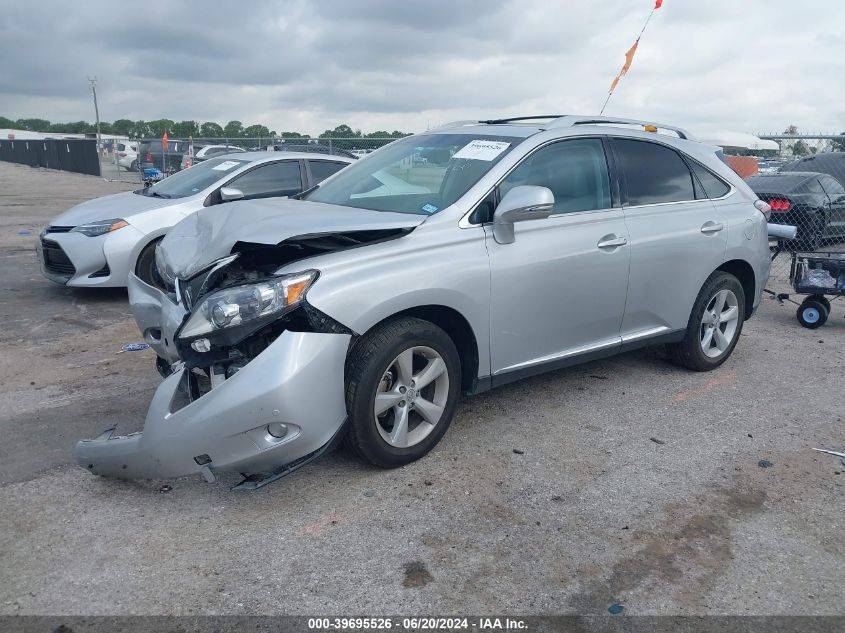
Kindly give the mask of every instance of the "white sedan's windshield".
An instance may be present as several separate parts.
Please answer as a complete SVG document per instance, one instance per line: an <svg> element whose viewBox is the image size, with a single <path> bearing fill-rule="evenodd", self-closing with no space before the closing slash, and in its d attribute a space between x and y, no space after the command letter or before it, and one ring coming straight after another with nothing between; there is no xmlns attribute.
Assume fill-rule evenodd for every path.
<svg viewBox="0 0 845 633"><path fill-rule="evenodd" d="M168 177L145 189L135 192L143 195L167 198L179 198L191 196L203 190L218 181L231 174L251 161L227 157L222 157L208 160L188 169L183 170Z"/></svg>
<svg viewBox="0 0 845 633"><path fill-rule="evenodd" d="M409 137L395 141L378 152L351 165L304 197L311 201L374 210L426 215L434 214L455 202L515 146L523 139L514 137L482 136L467 134L430 134Z"/></svg>

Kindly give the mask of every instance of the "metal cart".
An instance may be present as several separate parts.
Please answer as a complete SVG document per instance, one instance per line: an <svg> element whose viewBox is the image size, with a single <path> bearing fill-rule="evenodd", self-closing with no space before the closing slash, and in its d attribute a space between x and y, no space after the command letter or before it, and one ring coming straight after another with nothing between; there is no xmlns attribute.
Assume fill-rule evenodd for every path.
<svg viewBox="0 0 845 633"><path fill-rule="evenodd" d="M800 304L790 298L789 294L783 293L777 294L776 298L781 302L787 300L798 305L797 318L800 324L806 328L815 329L821 327L827 321L831 308L830 296L835 300L845 295L845 252L807 252L797 251L792 253L792 259L790 271L790 281L796 294L808 295Z"/></svg>

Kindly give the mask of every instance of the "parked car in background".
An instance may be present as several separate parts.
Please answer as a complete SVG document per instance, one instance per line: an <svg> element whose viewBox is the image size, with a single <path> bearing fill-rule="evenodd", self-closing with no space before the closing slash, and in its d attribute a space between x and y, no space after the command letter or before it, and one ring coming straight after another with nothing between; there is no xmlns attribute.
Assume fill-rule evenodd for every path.
<svg viewBox="0 0 845 633"><path fill-rule="evenodd" d="M188 150L189 141L174 139L169 140L166 149L160 139L152 139L139 141L139 165L141 169L155 167L164 174L170 174L182 169L182 157Z"/></svg>
<svg viewBox="0 0 845 633"><path fill-rule="evenodd" d="M248 150L231 145L202 145L194 144L194 154L192 164L197 164L211 158L218 157L229 154L243 153ZM181 166L181 170L189 166L189 152L186 148L186 152L182 155Z"/></svg>
<svg viewBox="0 0 845 633"><path fill-rule="evenodd" d="M776 173L785 163L786 161L779 159L760 159L758 162L758 170L760 174Z"/></svg>
<svg viewBox="0 0 845 633"><path fill-rule="evenodd" d="M841 184L845 187L845 152L827 152L803 157L785 164L778 170L781 172L812 172L823 173L833 177Z"/></svg>
<svg viewBox="0 0 845 633"><path fill-rule="evenodd" d="M243 153L210 159L188 170L181 171L149 187L90 200L68 210L53 220L41 233L38 249L43 275L56 283L78 287L124 287L130 271L151 286L161 285L155 266L155 247L171 227L186 216L205 207L216 207L234 200L296 195L351 163L350 159L334 156L329 161L311 154Z"/></svg>
<svg viewBox="0 0 845 633"><path fill-rule="evenodd" d="M667 344L673 360L698 372L717 368L731 355L746 321L759 303L771 268L765 211L769 208L718 156L714 147L695 142L682 130L659 124L666 133L650 133L645 123L601 117L562 116L457 123L394 142L356 162L297 199L255 200L194 213L171 230L158 249L158 270L175 291L161 291L130 274L129 300L144 338L155 349L166 377L154 395L142 434L82 441L75 448L78 464L96 474L130 478L166 478L199 473L211 482L219 470L244 473L243 488L257 487L295 470L344 439L357 454L379 467L397 467L422 457L440 441L450 424L461 392L477 393L528 376L652 344ZM413 161L421 151L438 158L438 163Z"/></svg>
<svg viewBox="0 0 845 633"><path fill-rule="evenodd" d="M845 238L845 187L837 180L828 174L813 172L788 172L783 171L773 174L763 174L747 178L746 182L757 195L771 206L771 223L797 226L797 246L802 249L815 250L825 241Z"/></svg>
<svg viewBox="0 0 845 633"><path fill-rule="evenodd" d="M138 158L138 143L135 141L118 141L115 146L118 165L129 171L137 171L138 167L137 156Z"/></svg>
<svg viewBox="0 0 845 633"><path fill-rule="evenodd" d="M313 143L281 143L273 146L274 151L300 152L307 153L315 153L336 155L354 159L359 158L353 153L346 150L321 144Z"/></svg>

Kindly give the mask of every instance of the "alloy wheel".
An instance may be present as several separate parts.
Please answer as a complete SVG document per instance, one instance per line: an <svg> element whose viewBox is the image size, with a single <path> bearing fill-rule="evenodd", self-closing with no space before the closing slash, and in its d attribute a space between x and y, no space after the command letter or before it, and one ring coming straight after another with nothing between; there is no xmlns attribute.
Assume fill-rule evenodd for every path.
<svg viewBox="0 0 845 633"><path fill-rule="evenodd" d="M717 358L729 349L738 331L739 310L737 296L730 289L722 289L714 295L705 308L700 327L700 342L702 350L708 358Z"/></svg>
<svg viewBox="0 0 845 633"><path fill-rule="evenodd" d="M388 366L379 383L374 400L373 411L377 430L384 441L397 448L408 448L421 442L432 432L442 417L449 393L449 375L445 361L437 351L428 346L415 346L402 351Z"/></svg>

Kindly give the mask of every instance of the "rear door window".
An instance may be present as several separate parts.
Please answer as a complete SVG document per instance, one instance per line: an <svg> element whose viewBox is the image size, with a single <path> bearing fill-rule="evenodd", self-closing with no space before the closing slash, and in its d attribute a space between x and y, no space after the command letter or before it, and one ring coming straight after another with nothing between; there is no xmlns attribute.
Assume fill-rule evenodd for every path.
<svg viewBox="0 0 845 633"><path fill-rule="evenodd" d="M241 190L246 198L261 198L293 195L300 192L302 188L299 161L291 160L262 165L242 175L227 185Z"/></svg>
<svg viewBox="0 0 845 633"><path fill-rule="evenodd" d="M665 146L653 142L613 138L614 149L622 171L627 193L627 206L634 206L696 200L693 177L685 162L677 152Z"/></svg>
<svg viewBox="0 0 845 633"><path fill-rule="evenodd" d="M311 185L318 184L333 174L347 166L346 163L323 161L316 161L312 160L308 162L312 178Z"/></svg>

